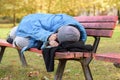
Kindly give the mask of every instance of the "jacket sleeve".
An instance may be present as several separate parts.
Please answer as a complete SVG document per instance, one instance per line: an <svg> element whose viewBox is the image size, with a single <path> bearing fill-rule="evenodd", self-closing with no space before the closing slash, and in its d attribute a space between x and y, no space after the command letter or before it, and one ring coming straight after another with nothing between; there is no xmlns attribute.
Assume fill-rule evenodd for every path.
<svg viewBox="0 0 120 80"><path fill-rule="evenodd" d="M85 29L84 26L79 23L77 23L78 27L80 31L80 36L81 34L80 40L84 41L85 42L87 38L87 34Z"/></svg>
<svg viewBox="0 0 120 80"><path fill-rule="evenodd" d="M55 32L50 32L50 31L45 29L44 26L37 21L38 22L34 22L36 23L32 26L34 27L32 33L32 38L36 39L34 40L39 40L43 42L42 48L46 47L46 46L48 42L49 41L47 41L49 36Z"/></svg>
<svg viewBox="0 0 120 80"><path fill-rule="evenodd" d="M32 25L33 28L32 33L32 37L37 40L46 41L47 41L47 38L54 32L51 32L47 29L45 29L44 25L43 25L38 21L37 21L33 24L35 25Z"/></svg>

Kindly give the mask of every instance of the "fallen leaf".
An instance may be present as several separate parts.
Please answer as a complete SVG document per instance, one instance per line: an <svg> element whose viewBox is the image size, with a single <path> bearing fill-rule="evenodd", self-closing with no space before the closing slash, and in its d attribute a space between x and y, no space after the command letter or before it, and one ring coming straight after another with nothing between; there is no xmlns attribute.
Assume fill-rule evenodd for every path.
<svg viewBox="0 0 120 80"><path fill-rule="evenodd" d="M40 79L43 80L48 80L50 79L45 76L44 76Z"/></svg>
<svg viewBox="0 0 120 80"><path fill-rule="evenodd" d="M32 77L39 76L40 72L39 74L39 71L32 71L28 73L27 72L28 77Z"/></svg>

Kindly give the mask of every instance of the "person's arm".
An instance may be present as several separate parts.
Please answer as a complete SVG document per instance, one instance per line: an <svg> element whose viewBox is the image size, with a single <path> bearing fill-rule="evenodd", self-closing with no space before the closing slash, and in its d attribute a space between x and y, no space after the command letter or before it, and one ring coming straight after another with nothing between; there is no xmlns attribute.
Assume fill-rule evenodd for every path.
<svg viewBox="0 0 120 80"><path fill-rule="evenodd" d="M40 24L40 22L36 22L34 26L33 25L34 29L32 33L33 34L33 38L35 38L37 40L41 40L43 43L42 49L48 46L49 46L53 47L58 46L58 43L55 41L57 37L55 33L54 35L54 32L50 32L49 30L45 29L43 25ZM49 44L50 45L48 45L48 44Z"/></svg>

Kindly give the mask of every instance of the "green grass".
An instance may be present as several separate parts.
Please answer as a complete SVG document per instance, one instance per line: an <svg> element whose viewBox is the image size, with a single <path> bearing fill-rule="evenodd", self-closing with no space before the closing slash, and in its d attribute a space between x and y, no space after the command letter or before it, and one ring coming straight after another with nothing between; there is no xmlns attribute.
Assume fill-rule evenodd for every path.
<svg viewBox="0 0 120 80"><path fill-rule="evenodd" d="M22 68L21 63L19 59L19 56L16 50L12 48L7 48L3 57L2 62L0 65L0 80L5 80L6 77L7 78L11 78L7 80L48 80L44 78L48 78L49 80L53 80L55 72L47 73L45 67L44 63L43 58L34 53L30 52L26 52L25 54L26 58L27 61L29 66L27 67L23 67ZM120 80L120 70L119 68L115 68L112 63L100 61L93 60L90 65L90 66L94 80ZM111 39L107 38L103 38L101 39L99 47L97 53L106 53L111 52L120 53L120 26L118 25L115 30L112 38ZM63 77L63 80L84 80L84 76L80 63L75 61L68 61ZM0 28L0 38L6 38L11 28ZM29 75L30 72L38 72L38 74L34 75L31 78ZM59 61L55 61L55 71L58 63L58 62ZM90 38L88 38L88 43L92 41L92 39ZM3 77L4 79L2 79Z"/></svg>
<svg viewBox="0 0 120 80"><path fill-rule="evenodd" d="M2 38L6 39L9 34L11 28L0 28L0 38L1 38L4 39Z"/></svg>

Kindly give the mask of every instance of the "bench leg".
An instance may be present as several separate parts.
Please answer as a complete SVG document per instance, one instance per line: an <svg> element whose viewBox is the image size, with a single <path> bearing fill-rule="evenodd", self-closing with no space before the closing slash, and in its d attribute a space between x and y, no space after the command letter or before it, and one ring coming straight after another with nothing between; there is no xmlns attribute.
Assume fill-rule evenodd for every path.
<svg viewBox="0 0 120 80"><path fill-rule="evenodd" d="M24 54L20 52L22 51L18 50L19 55L20 59L21 63L22 61L22 66L27 66L27 64Z"/></svg>
<svg viewBox="0 0 120 80"><path fill-rule="evenodd" d="M57 70L55 75L54 80L62 80L62 77L64 70L67 60L59 60L59 62Z"/></svg>
<svg viewBox="0 0 120 80"><path fill-rule="evenodd" d="M116 68L120 68L120 63L113 63L113 64Z"/></svg>
<svg viewBox="0 0 120 80"><path fill-rule="evenodd" d="M80 60L82 67L85 77L85 80L93 80L92 75L90 70L89 63L91 62L92 58L84 58Z"/></svg>
<svg viewBox="0 0 120 80"><path fill-rule="evenodd" d="M5 46L1 46L0 49L0 63L1 63L4 52L6 47Z"/></svg>

